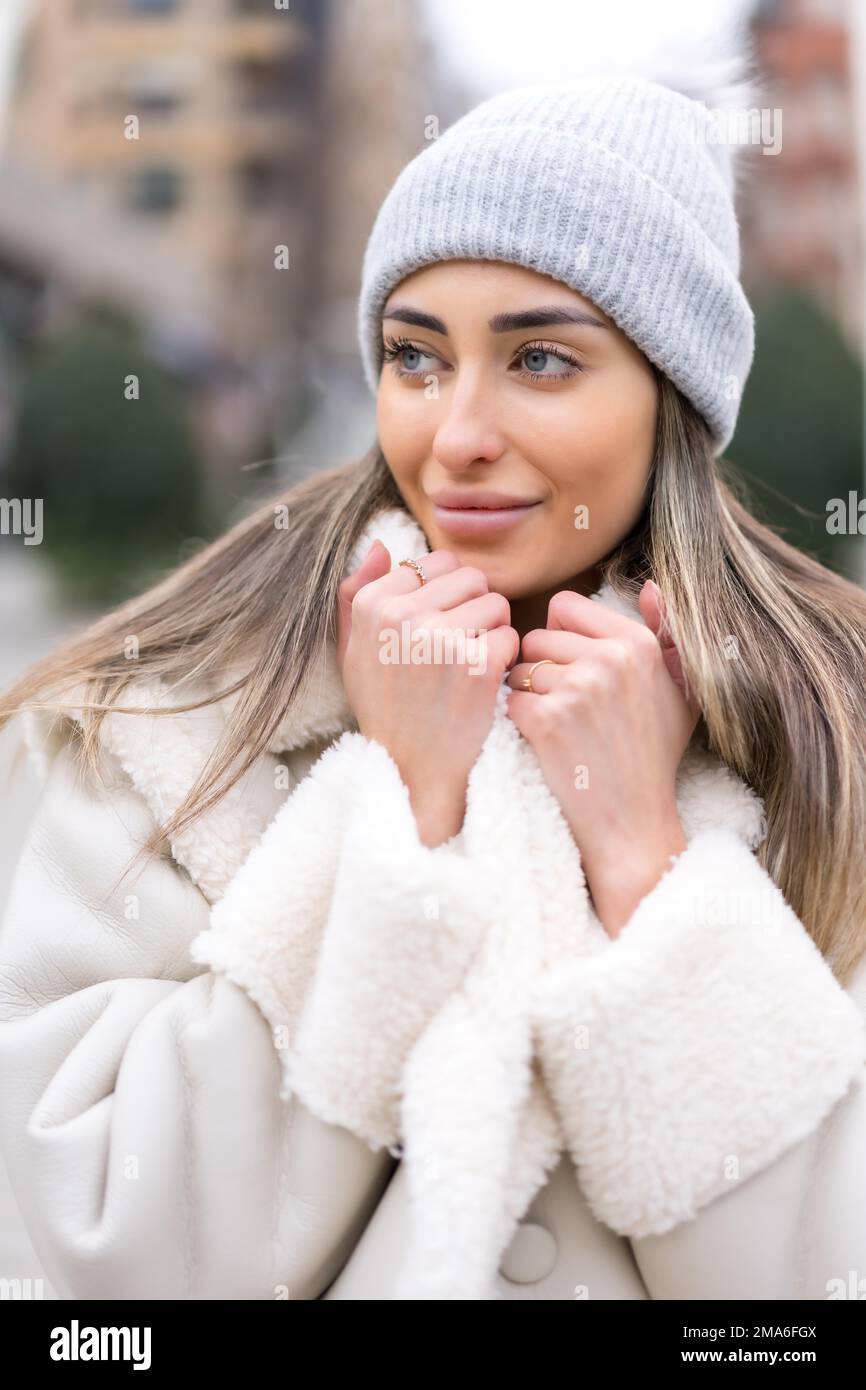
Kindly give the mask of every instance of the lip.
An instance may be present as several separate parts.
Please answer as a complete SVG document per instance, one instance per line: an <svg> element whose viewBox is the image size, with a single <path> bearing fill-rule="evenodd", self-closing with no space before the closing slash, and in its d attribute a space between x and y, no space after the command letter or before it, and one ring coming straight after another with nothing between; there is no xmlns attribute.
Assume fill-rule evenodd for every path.
<svg viewBox="0 0 866 1390"><path fill-rule="evenodd" d="M514 496L493 490L480 488L464 488L460 489L444 489L432 495L430 499L433 504L447 510L479 509L492 510L503 510L515 507L523 507L536 504L538 500Z"/></svg>
<svg viewBox="0 0 866 1390"><path fill-rule="evenodd" d="M519 525L541 502L517 503L510 501L508 505L471 508L464 504L460 506L446 506L434 502L433 508L435 521L445 531L457 537L469 537L496 533Z"/></svg>

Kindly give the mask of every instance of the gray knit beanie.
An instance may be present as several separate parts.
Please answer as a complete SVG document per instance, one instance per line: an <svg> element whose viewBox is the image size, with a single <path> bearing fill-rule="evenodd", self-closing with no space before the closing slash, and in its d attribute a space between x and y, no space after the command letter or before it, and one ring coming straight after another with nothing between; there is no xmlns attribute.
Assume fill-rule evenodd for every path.
<svg viewBox="0 0 866 1390"><path fill-rule="evenodd" d="M357 324L365 377L375 395L382 363L381 315L389 294L408 274L434 261L468 258L512 262L553 277L593 301L692 402L710 427L716 455L723 452L733 436L741 395L754 355L754 316L739 282L739 231L734 204L736 172L731 141L719 140L719 125L705 102L645 76L588 74L571 81L516 87L487 99L449 127L402 170L380 208L365 251Z"/></svg>

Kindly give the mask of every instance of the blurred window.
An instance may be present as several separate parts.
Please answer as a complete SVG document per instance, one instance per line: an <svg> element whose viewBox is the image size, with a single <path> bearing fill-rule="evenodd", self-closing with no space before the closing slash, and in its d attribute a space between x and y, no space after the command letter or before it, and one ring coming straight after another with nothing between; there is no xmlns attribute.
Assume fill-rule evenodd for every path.
<svg viewBox="0 0 866 1390"><path fill-rule="evenodd" d="M233 6L236 13L246 15L257 15L262 14L275 15L275 9L274 0L233 0Z"/></svg>
<svg viewBox="0 0 866 1390"><path fill-rule="evenodd" d="M130 204L134 211L160 214L173 211L178 205L181 199L181 178L177 169L169 165L156 164L145 166L133 172L130 179Z"/></svg>
<svg viewBox="0 0 866 1390"><path fill-rule="evenodd" d="M128 76L124 98L132 110L158 114L173 112L183 103L184 97L179 73L162 63L155 62L142 65Z"/></svg>
<svg viewBox="0 0 866 1390"><path fill-rule="evenodd" d="M291 103L293 96L292 84L286 64L281 60L250 58L234 64L240 107L247 112L268 112L285 110Z"/></svg>
<svg viewBox="0 0 866 1390"><path fill-rule="evenodd" d="M290 17L296 21L300 20L309 29L325 20L328 0L290 0L289 8L275 9L274 0L229 0L236 15L260 15Z"/></svg>
<svg viewBox="0 0 866 1390"><path fill-rule="evenodd" d="M239 194L247 207L262 207L272 203L286 191L286 170L280 161L262 156L253 156L239 163L236 171Z"/></svg>
<svg viewBox="0 0 866 1390"><path fill-rule="evenodd" d="M165 14L179 8L180 0L125 0L127 8L137 13Z"/></svg>

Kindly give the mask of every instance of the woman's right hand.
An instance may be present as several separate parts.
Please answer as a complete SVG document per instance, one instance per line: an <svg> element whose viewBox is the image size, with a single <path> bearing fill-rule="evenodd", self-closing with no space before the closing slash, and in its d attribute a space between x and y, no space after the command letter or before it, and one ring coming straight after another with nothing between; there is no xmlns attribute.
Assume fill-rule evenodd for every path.
<svg viewBox="0 0 866 1390"><path fill-rule="evenodd" d="M462 565L449 550L434 550L420 559L427 582L422 585L411 566L392 567L389 551L377 540L359 568L339 585L337 657L343 684L361 734L385 746L406 783L422 842L436 845L456 834L463 824L468 776L491 727L496 695L503 676L519 655L519 636L510 623L510 605L503 595L489 590L485 575L477 568ZM415 632L427 630L432 658L416 664L411 661ZM395 633L398 659L388 662L387 632ZM465 636L482 633L477 652L466 647ZM439 630L442 655L437 661L433 634Z"/></svg>

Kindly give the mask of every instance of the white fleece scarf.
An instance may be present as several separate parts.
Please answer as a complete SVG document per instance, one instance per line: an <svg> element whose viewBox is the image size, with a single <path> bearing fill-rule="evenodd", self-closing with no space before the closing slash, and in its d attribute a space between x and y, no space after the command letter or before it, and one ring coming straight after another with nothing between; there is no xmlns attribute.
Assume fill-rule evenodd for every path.
<svg viewBox="0 0 866 1390"><path fill-rule="evenodd" d="M565 1148L569 1148L594 1211L615 1229L634 1234L667 1229L727 1186L715 1173L715 1135L705 1115L699 1136L688 1134L678 1155L664 1116L657 1116L645 1076L623 1081L621 1058L584 1081L571 1078L569 1000L581 1019L592 1009L575 995L590 964L615 949L627 963L623 937L611 943L592 909L577 847L533 751L506 713L508 686L501 685L491 729L470 777L464 829L454 842L431 850L418 845L405 791L385 751L356 733L331 647L259 762L226 797L172 842L172 852L213 906L210 928L193 941L192 958L224 972L250 992L272 1025L284 1072L283 1096L298 1095L325 1118L348 1125L375 1149L385 1144L406 1163L414 1226L399 1284L399 1298L493 1298L496 1269L518 1222ZM790 984L791 1026L779 1042L799 1049L794 1100L786 1072L753 1083L751 1059L742 1059L743 1087L764 1086L735 1133L726 1114L718 1143L737 1142L745 1175L766 1163L839 1095L863 1056L860 1021L773 884L765 920L790 934L790 980L768 933L748 969L776 973L775 989ZM762 802L712 754L691 745L677 772L677 802L686 838L706 837L692 852L691 879L675 867L652 897L669 920L683 916L720 853L732 856L727 874L766 887L750 853L766 835ZM102 738L160 820L176 808L208 756L226 713L224 705L170 718L109 715ZM737 923L717 932L706 980L720 979L720 1017L740 1009L742 942L755 940L754 924ZM361 535L348 568L354 569L376 536L388 546L393 564L429 551L423 531L399 508L381 514ZM401 960L403 942L436 926L408 926L404 915L420 893L443 909L441 957ZM332 736L336 740L288 797L276 787L280 753ZM672 1046L681 1045L697 1072L708 1071L698 1033L658 1040L642 1062L665 1071ZM439 967L447 980L453 950L456 978L414 1038L420 998ZM582 1086L594 1106L618 1106L609 1128L618 1152L608 1152L581 1107ZM145 708L172 701L163 682L137 684L124 698ZM632 1142L619 1134L623 1106L646 1107L646 1131ZM837 1067L827 1065L826 1011L841 1007ZM804 1056L805 1014L824 1008L814 1055ZM605 585L593 598L644 621ZM673 991L704 988L693 964ZM641 1094L607 1093L640 1081ZM387 1018L371 1024L386 992ZM368 931L360 964L351 955ZM642 950L634 925L629 952ZM374 987L369 998L361 994L367 973ZM665 1031L665 1018L647 1019Z"/></svg>

